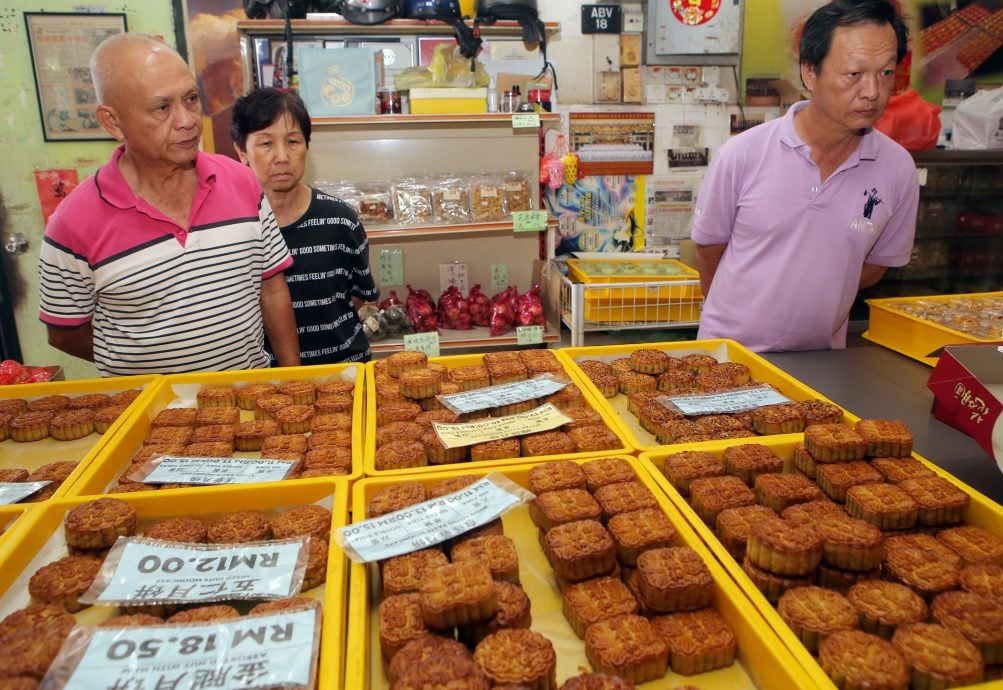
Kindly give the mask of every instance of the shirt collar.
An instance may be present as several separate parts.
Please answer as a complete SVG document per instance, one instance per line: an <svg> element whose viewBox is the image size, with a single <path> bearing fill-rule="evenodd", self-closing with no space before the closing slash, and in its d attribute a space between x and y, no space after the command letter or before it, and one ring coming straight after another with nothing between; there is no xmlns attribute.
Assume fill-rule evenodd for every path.
<svg viewBox="0 0 1003 690"><path fill-rule="evenodd" d="M792 104L788 109L784 117L781 127L781 141L786 145L792 148L798 148L806 146L805 142L799 138L794 125L795 114L806 107L811 102L806 100ZM851 157L860 160L874 160L878 159L879 145L874 129L870 129L864 134L856 151Z"/></svg>
<svg viewBox="0 0 1003 690"><path fill-rule="evenodd" d="M125 209L137 207L139 199L125 179L119 167L119 161L124 152L124 145L117 147L113 153L110 160L95 173L95 184L102 199L108 203L118 208ZM211 157L204 155L199 150L196 154L195 162L200 188L211 184L215 177L215 168L212 164Z"/></svg>

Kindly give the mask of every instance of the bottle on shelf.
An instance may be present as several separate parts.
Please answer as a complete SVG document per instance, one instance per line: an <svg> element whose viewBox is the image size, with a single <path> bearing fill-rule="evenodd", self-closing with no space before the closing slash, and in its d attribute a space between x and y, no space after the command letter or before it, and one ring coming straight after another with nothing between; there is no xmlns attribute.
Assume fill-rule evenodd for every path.
<svg viewBox="0 0 1003 690"><path fill-rule="evenodd" d="M494 79L491 79L488 86L487 93L487 113L495 113L499 112L499 104L498 95Z"/></svg>

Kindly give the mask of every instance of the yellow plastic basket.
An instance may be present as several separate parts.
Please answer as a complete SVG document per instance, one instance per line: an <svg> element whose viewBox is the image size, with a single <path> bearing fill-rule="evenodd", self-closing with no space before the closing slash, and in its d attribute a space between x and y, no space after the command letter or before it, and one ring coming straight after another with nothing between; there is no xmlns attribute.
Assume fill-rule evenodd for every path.
<svg viewBox="0 0 1003 690"><path fill-rule="evenodd" d="M576 376L578 385L598 399L603 407L603 416L611 418L631 446L642 451L663 448L657 441L654 435L642 428L634 415L627 411L627 396L619 393L611 399L604 398L577 363L584 360L594 359L608 362L629 356L634 350L644 348L660 350L677 357L695 353L712 355L720 362L730 361L747 365L755 382L773 384L780 392L794 400L814 399L829 400L820 393L807 386L733 340L722 339L718 340L686 341L566 348L557 351L558 357L564 361L567 368Z"/></svg>
<svg viewBox="0 0 1003 690"><path fill-rule="evenodd" d="M76 468L55 492L52 498L78 494L77 485L103 450L141 408L147 404L155 387L164 378L159 375L144 375L112 378L88 379L19 385L0 386L0 399L19 398L30 400L53 395L64 395L70 397L98 393L112 394L135 389L142 391L104 434L93 433L83 438L72 441L60 441L50 438L28 443L19 443L9 439L0 443L0 468L22 468L32 471L52 462L72 461L77 462Z"/></svg>
<svg viewBox="0 0 1003 690"><path fill-rule="evenodd" d="M1003 292L961 294L903 298L886 298L865 300L870 308L868 329L862 334L864 338L928 365L935 366L940 356L929 356L946 345L987 342L1003 339L1003 332L993 340L980 338L907 313L896 307L900 305L925 301L944 303L957 298L983 298L990 297L1003 298Z"/></svg>
<svg viewBox="0 0 1003 690"><path fill-rule="evenodd" d="M352 416L352 473L341 477L350 483L362 475L363 394L363 366L356 364L339 364L333 365L247 370L213 373L176 374L163 377L144 404L102 451L90 468L74 487L75 495L91 495L104 493L111 487L139 449L151 428L151 422L161 410L171 406L195 407L195 394L204 386L237 386L265 382L276 383L295 380L308 380L318 383L341 379L353 381L355 386ZM242 418L252 419L249 412L242 411ZM237 453L243 455L257 457L259 453Z"/></svg>
<svg viewBox="0 0 1003 690"><path fill-rule="evenodd" d="M617 323L663 321L694 322L699 319L702 302L702 290L696 282L700 277L697 271L679 261L670 259L568 259L569 276L574 282L590 286L584 291L583 316L585 321ZM614 274L603 274L596 269L600 266L613 263L627 268ZM656 273L653 268L669 265L678 274L670 275ZM645 283L644 287L616 287L617 283Z"/></svg>
<svg viewBox="0 0 1003 690"><path fill-rule="evenodd" d="M0 543L3 543L20 517L29 509L29 505L19 504L17 505L4 505L0 506ZM33 506L37 509L39 507Z"/></svg>
<svg viewBox="0 0 1003 690"><path fill-rule="evenodd" d="M688 546L699 553L708 567L714 580L714 606L734 630L738 646L737 662L731 667L691 677L683 677L670 671L664 678L644 684L642 688L669 688L693 683L706 690L752 688L812 688L817 686L793 659L780 640L755 610L671 504L661 495L651 477L639 468L638 479L651 489L659 499L662 508L678 531L677 545ZM589 667L584 651L584 644L573 632L562 614L561 597L550 576L551 569L539 545L536 530L529 518L527 506L518 506L503 517L506 534L515 540L520 557L522 585L531 599L532 629L550 638L557 651L557 677L559 683ZM345 690L383 690L388 686L381 662L376 605L379 601L378 571L375 564L352 563L347 656L350 661ZM370 498L376 490L398 483L406 478L375 478L362 480L353 486L353 514L358 522L364 515ZM427 486L445 479L466 474L484 476L493 470L485 468L407 477ZM528 474L533 465L523 464L497 468L498 472L523 487L528 487ZM578 458L574 462L583 463L588 459ZM628 458L633 465L637 458Z"/></svg>
<svg viewBox="0 0 1003 690"><path fill-rule="evenodd" d="M473 470L490 467L537 462L537 458L531 457L445 464L394 470L378 470L375 466L377 419L376 410L377 402L375 388L375 361L366 364L367 390L366 438L365 449L364 469L366 477L399 477L432 473L438 474L449 470ZM615 455L630 454L634 452L632 445L626 440L615 420L608 415L600 400L596 399L594 392L586 390L573 375L569 373L573 380L581 389L587 404L602 415L603 421L620 439L622 446L616 449L598 452L564 454L561 458L592 457L603 455ZM436 357L430 358L430 362L443 364L451 369L461 366L483 364L483 355L479 354Z"/></svg>
<svg viewBox="0 0 1003 690"><path fill-rule="evenodd" d="M154 521L171 517L192 516L211 518L227 512L248 511L280 512L284 508L307 504L319 504L332 511L332 531L346 524L349 487L344 479L305 480L276 484L254 484L206 488L183 489L161 494L144 492L117 496L136 508L138 532ZM28 579L40 567L67 554L62 523L68 511L89 499L78 497L52 500L31 510L10 529L8 535L0 543L0 618L32 602L27 589ZM322 634L317 688L341 688L344 675L344 654L347 589L347 560L339 547L330 543L326 584L302 594L323 602ZM116 612L116 607L92 606L74 614L80 625L95 625Z"/></svg>
<svg viewBox="0 0 1003 690"><path fill-rule="evenodd" d="M640 462L692 529L714 554L755 607L791 652L807 674L818 687L832 690L835 686L815 659L743 570L741 564L736 561L716 537L712 528L706 525L664 475L664 461L667 456L682 449L663 449L645 452L640 455ZM1003 536L1003 508L994 502L915 453L915 458L971 496L967 522ZM782 437L767 437L750 440L769 447L783 459L788 470L793 466L793 448L804 436L799 434ZM701 448L722 458L725 448L749 441L747 438L701 444ZM1003 689L1003 680L967 687Z"/></svg>

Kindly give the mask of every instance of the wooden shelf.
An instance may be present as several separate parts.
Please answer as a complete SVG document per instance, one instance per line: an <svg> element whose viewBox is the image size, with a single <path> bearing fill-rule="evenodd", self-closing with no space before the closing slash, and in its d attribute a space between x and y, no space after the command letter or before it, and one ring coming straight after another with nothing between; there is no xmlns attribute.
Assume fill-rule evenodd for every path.
<svg viewBox="0 0 1003 690"><path fill-rule="evenodd" d="M311 125L321 127L337 127L350 128L362 125L370 128L384 126L388 127L426 125L437 126L459 124L467 126L498 126L511 125L513 113L468 113L466 114L400 114L329 117L319 117L311 118ZM561 114L544 112L539 114L541 127L561 124Z"/></svg>
<svg viewBox="0 0 1003 690"><path fill-rule="evenodd" d="M295 19L290 22L293 34L298 36L311 35L401 35L454 36L453 27L442 22L410 19L396 19L379 24L371 25L354 24L345 20L317 20ZM266 36L283 35L285 28L285 21L281 19L255 20L246 19L237 22L237 30L251 36ZM522 29L519 23L514 21L499 21L494 24L480 26L480 34L485 37L522 37ZM556 22L545 22L545 32L548 39L559 32L560 25ZM468 19L468 26L473 24Z"/></svg>
<svg viewBox="0 0 1003 690"><path fill-rule="evenodd" d="M451 349L497 347L514 347L518 345L515 329L501 336L491 336L488 327L475 327L469 330L458 330L440 329L440 350ZM373 353L384 353L404 350L403 338L389 338L382 340L369 342ZM543 339L544 343L560 342L560 332L549 324L545 328Z"/></svg>
<svg viewBox="0 0 1003 690"><path fill-rule="evenodd" d="M428 236L497 234L507 232L514 232L512 222L495 222L491 223L484 223L426 226L392 226L366 225L367 238L371 241L386 239L424 237ZM556 228L558 223L556 218L548 218L547 226Z"/></svg>

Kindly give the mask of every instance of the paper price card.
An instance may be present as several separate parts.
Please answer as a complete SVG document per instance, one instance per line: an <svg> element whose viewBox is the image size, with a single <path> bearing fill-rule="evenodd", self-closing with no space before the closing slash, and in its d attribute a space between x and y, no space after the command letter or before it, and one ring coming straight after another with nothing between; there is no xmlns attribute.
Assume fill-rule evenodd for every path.
<svg viewBox="0 0 1003 690"><path fill-rule="evenodd" d="M491 267L491 284L493 289L503 289L507 286L509 282L507 264L493 264Z"/></svg>
<svg viewBox="0 0 1003 690"><path fill-rule="evenodd" d="M569 381L559 381L548 374L531 379L481 388L454 394L436 396L446 408L457 414L462 414L505 405L513 404L546 396L558 392L568 385Z"/></svg>
<svg viewBox="0 0 1003 690"><path fill-rule="evenodd" d="M516 328L518 345L528 345L539 344L543 342L544 331L544 327L539 325L532 326L519 326Z"/></svg>
<svg viewBox="0 0 1003 690"><path fill-rule="evenodd" d="M549 403L523 413L465 423L452 424L433 422L433 429L446 449L460 447L554 429L572 421L553 405Z"/></svg>
<svg viewBox="0 0 1003 690"><path fill-rule="evenodd" d="M176 483L208 485L233 484L278 481L284 479L295 463L290 461L262 458L207 458L164 455L156 462L156 467L144 477L131 475L135 480L153 484Z"/></svg>
<svg viewBox="0 0 1003 690"><path fill-rule="evenodd" d="M403 337L404 350L423 352L430 357L437 357L440 353L439 334L435 331L411 334L405 334Z"/></svg>
<svg viewBox="0 0 1003 690"><path fill-rule="evenodd" d="M168 625L133 628L78 627L73 629L50 668L48 680L65 679L64 690L93 690L97 688L135 690L159 688L184 689L247 690L257 688L305 688L314 686L319 647L320 607L278 614L245 616L231 621L188 626Z"/></svg>
<svg viewBox="0 0 1003 690"><path fill-rule="evenodd" d="M38 481L34 482L0 482L0 505L5 505L14 504L30 496L51 483L50 481Z"/></svg>
<svg viewBox="0 0 1003 690"><path fill-rule="evenodd" d="M788 403L792 400L765 385L712 394L688 396L667 396L659 397L658 401L671 409L676 409L686 415L696 415L730 413L746 411L767 405Z"/></svg>
<svg viewBox="0 0 1003 690"><path fill-rule="evenodd" d="M469 294L468 279L468 267L466 263L457 261L446 264L439 264L439 272L440 292L443 293L451 286L455 286L465 295Z"/></svg>
<svg viewBox="0 0 1003 690"><path fill-rule="evenodd" d="M377 257L377 264L378 278L380 283L386 285L403 285L404 281L403 262L403 255L401 250L397 249L381 249Z"/></svg>
<svg viewBox="0 0 1003 690"><path fill-rule="evenodd" d="M545 230L547 221L547 212L544 210L531 210L527 211L516 211L512 213L513 228L514 232L535 232Z"/></svg>
<svg viewBox="0 0 1003 690"><path fill-rule="evenodd" d="M533 112L531 113L521 113L513 114L512 119L512 124L514 129L525 128L539 128L541 124L539 113Z"/></svg>
<svg viewBox="0 0 1003 690"><path fill-rule="evenodd" d="M130 538L120 537L110 551L94 583L80 598L82 603L115 604L130 604L191 603L235 599L273 599L296 595L301 587L306 566L308 537L233 545L183 544L136 537Z"/></svg>
<svg viewBox="0 0 1003 690"><path fill-rule="evenodd" d="M335 534L335 540L353 562L369 562L397 556L432 546L494 520L515 506L533 499L534 495L518 486L499 473L491 473L476 482L456 492L384 515L340 528Z"/></svg>

